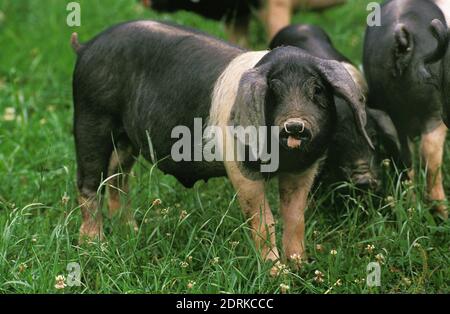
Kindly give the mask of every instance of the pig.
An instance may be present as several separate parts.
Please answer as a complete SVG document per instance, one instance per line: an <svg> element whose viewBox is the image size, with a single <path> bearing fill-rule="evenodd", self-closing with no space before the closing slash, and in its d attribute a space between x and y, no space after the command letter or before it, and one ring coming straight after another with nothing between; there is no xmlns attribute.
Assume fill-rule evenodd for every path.
<svg viewBox="0 0 450 314"><path fill-rule="evenodd" d="M319 177L328 183L334 183L340 181L348 181L353 183L356 188L365 191L371 189L376 191L380 186L380 166L382 158L380 150L372 150L366 141L361 135L345 100L335 97L335 101L337 112L337 125L323 169L323 176ZM330 38L324 30L318 26L306 24L298 24L289 26L283 29L275 36L270 45L271 49L282 46L293 46L302 49L319 58L340 62L352 76L356 84L367 94L367 85L361 72L344 56L334 47ZM382 144L393 154L398 153L400 148L397 131L391 119L385 112L376 109L366 108L368 118L367 121L366 130L375 146Z"/></svg>
<svg viewBox="0 0 450 314"><path fill-rule="evenodd" d="M443 120L447 127L450 127L450 49L447 48L446 54L442 61L442 81L440 87L442 91L443 116ZM447 26L450 26L450 1L442 0L433 0L439 7L443 13L446 19Z"/></svg>
<svg viewBox="0 0 450 314"><path fill-rule="evenodd" d="M283 47L268 51L247 51L190 28L149 20L143 20L119 24L108 29L84 44L79 43L77 34L72 35L72 46L78 55L73 76L74 130L77 166L77 182L82 219L79 239L101 239L103 235L101 204L104 187L102 180L109 179L109 206L112 215L120 209L130 225L135 225L133 215L128 207L121 208L119 191L128 191L127 181L116 174L129 173L137 156L141 155L158 166L164 173L172 175L187 187L192 187L197 181L226 175L235 189L242 209L249 219L255 244L264 259L274 261L280 258L276 243L274 219L265 194L265 184L270 177L278 177L281 213L284 221L283 246L286 258L305 258L304 232L305 228L304 209L321 159L323 159L333 134L336 117L334 96L342 97L351 108L355 122L370 146L371 142L365 128L366 116L362 92L341 63L314 57L297 48ZM251 147L246 134L238 146L235 141L236 133L231 133L230 128L253 128L263 134L270 128L270 149L278 159L277 168L265 170L264 166L271 161L259 154L255 158L236 159L236 147ZM211 129L222 135L216 148L218 158L178 158L176 146L181 139L177 132L181 130L193 133L198 126L203 131L204 139L212 138ZM188 148L195 152L202 143L188 140Z"/></svg>
<svg viewBox="0 0 450 314"><path fill-rule="evenodd" d="M322 10L327 8L345 3L347 0L245 0L200 0L196 1L188 0L143 0L140 2L158 12L173 12L179 10L191 11L199 14L207 18L218 20L225 20L230 41L245 46L247 45L247 38L250 20L253 11L256 11L260 18L265 22L269 38L271 38L282 28L290 24L292 12L296 11L299 9Z"/></svg>
<svg viewBox="0 0 450 314"><path fill-rule="evenodd" d="M433 1L415 0L390 0L381 5L381 26L369 26L366 30L364 48L363 65L369 88L369 96L368 103L371 107L383 110L389 114L397 129L401 146L400 154L395 157L401 169L408 169L407 175L408 179L414 179L413 162L411 152L413 138L421 137L420 151L422 159L422 164L426 166L427 186L427 197L435 204L434 208L438 216L445 218L449 217L445 203L446 198L443 186L441 169L447 129L442 120L442 92L440 81L442 68L441 61L447 49L448 39L445 15Z"/></svg>

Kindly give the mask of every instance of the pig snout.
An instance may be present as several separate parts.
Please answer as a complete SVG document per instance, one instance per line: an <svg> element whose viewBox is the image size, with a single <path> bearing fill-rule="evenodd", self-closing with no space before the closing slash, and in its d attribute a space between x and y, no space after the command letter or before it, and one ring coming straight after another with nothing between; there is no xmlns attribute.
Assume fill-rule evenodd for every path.
<svg viewBox="0 0 450 314"><path fill-rule="evenodd" d="M378 180L374 179L372 175L370 174L366 174L362 175L356 175L352 176L352 180L357 188L365 191L372 190L378 190L379 186L379 184Z"/></svg>
<svg viewBox="0 0 450 314"><path fill-rule="evenodd" d="M312 133L306 122L300 119L289 119L284 123L282 128L280 132L280 138L283 145L290 149L299 149L302 145L306 144L311 141L312 137Z"/></svg>
<svg viewBox="0 0 450 314"><path fill-rule="evenodd" d="M379 182L371 170L369 164L364 162L365 163L357 163L351 172L350 178L353 183L358 189L366 191L371 190L378 190L379 186Z"/></svg>

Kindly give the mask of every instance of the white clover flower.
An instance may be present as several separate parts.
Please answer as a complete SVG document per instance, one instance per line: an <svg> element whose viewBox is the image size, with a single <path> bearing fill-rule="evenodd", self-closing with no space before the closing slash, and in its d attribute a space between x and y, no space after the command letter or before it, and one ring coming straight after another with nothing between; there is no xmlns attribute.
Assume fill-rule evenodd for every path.
<svg viewBox="0 0 450 314"><path fill-rule="evenodd" d="M61 275L59 275L55 277L55 283L54 287L57 289L63 289L67 286L65 282L66 279L65 276Z"/></svg>
<svg viewBox="0 0 450 314"><path fill-rule="evenodd" d="M290 289L289 285L283 284L284 283L280 284L280 290L282 294L286 294L289 289Z"/></svg>
<svg viewBox="0 0 450 314"><path fill-rule="evenodd" d="M401 279L403 280L402 281L405 285L410 286L412 283L410 279L406 277L405 277Z"/></svg>
<svg viewBox="0 0 450 314"><path fill-rule="evenodd" d="M191 280L190 279L187 285L187 288L190 289L191 289L195 286L196 282Z"/></svg>
<svg viewBox="0 0 450 314"><path fill-rule="evenodd" d="M315 274L314 280L318 283L323 283L324 279L324 275L321 271L317 270L313 273Z"/></svg>
<svg viewBox="0 0 450 314"><path fill-rule="evenodd" d="M65 193L67 192L65 192L61 199L61 203L64 205L67 205L70 199L70 197Z"/></svg>
<svg viewBox="0 0 450 314"><path fill-rule="evenodd" d="M6 121L14 121L16 118L16 111L14 107L6 107L4 111L3 120Z"/></svg>
<svg viewBox="0 0 450 314"><path fill-rule="evenodd" d="M156 199L152 202L152 206L157 206L161 204L163 202L158 198Z"/></svg>
<svg viewBox="0 0 450 314"><path fill-rule="evenodd" d="M276 276L280 276L281 274L285 275L289 274L289 268L284 264L279 261L277 261L273 267L272 270L273 275Z"/></svg>
<svg viewBox="0 0 450 314"><path fill-rule="evenodd" d="M367 252L371 254L374 250L375 248L375 246L370 244L368 244L365 249L366 249Z"/></svg>
<svg viewBox="0 0 450 314"><path fill-rule="evenodd" d="M300 268L301 267L303 262L302 257L298 254L293 254L290 256L290 260L295 263L296 267Z"/></svg>
<svg viewBox="0 0 450 314"><path fill-rule="evenodd" d="M19 273L23 273L28 267L26 263L21 263L18 268L19 272Z"/></svg>
<svg viewBox="0 0 450 314"><path fill-rule="evenodd" d="M392 196L387 196L385 200L386 204L390 206L390 207L394 207L395 203L395 198Z"/></svg>
<svg viewBox="0 0 450 314"><path fill-rule="evenodd" d="M378 263L383 264L384 264L385 258L383 254L381 253L380 253L376 255L375 258Z"/></svg>
<svg viewBox="0 0 450 314"><path fill-rule="evenodd" d="M182 220L183 220L188 216L188 212L186 210L182 210L180 213L179 219Z"/></svg>

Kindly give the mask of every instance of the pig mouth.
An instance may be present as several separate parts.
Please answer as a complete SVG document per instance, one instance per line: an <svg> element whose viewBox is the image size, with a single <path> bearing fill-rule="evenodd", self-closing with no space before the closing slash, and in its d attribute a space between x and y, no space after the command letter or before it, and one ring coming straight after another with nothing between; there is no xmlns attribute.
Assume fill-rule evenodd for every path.
<svg viewBox="0 0 450 314"><path fill-rule="evenodd" d="M312 140L312 136L310 132L298 133L290 133L286 132L284 129L280 131L279 141L280 141L282 147L286 149L288 151L298 151L302 150L303 151L307 150L308 147Z"/></svg>
<svg viewBox="0 0 450 314"><path fill-rule="evenodd" d="M289 134L285 132L281 132L280 137L280 142L285 149L290 150L300 150L304 144L302 140L301 135L295 134Z"/></svg>

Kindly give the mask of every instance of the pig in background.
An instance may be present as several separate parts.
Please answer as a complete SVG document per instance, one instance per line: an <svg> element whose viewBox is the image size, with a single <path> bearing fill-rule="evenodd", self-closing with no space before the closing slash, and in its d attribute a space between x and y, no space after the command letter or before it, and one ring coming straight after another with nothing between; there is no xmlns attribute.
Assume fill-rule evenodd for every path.
<svg viewBox="0 0 450 314"><path fill-rule="evenodd" d="M366 131L377 150L372 149L359 131L354 121L353 113L344 99L334 97L337 114L337 121L332 142L329 149L327 158L321 172L320 181L331 183L342 181L352 182L360 190L377 190L380 186L381 162L383 158L380 148L381 143L390 153L398 153L399 145L397 132L389 116L381 110L366 108L367 118ZM322 28L312 25L301 24L286 27L275 36L270 45L271 49L281 46L292 46L300 48L319 58L341 62L351 75L357 85L367 94L367 86L364 78L355 66L333 46L330 38Z"/></svg>
<svg viewBox="0 0 450 314"><path fill-rule="evenodd" d="M422 159L422 164L426 166L427 180L427 195L435 204L434 208L441 217L447 218L448 214L445 203L446 198L443 186L441 170L445 140L447 129L442 120L442 92L447 93L446 88L441 88L442 66L440 61L447 49L448 39L445 16L438 6L431 1L419 0L390 0L381 5L381 26L367 27L365 39L363 65L369 88L368 106L379 109L389 114L397 129L401 146L400 154L395 157L401 167L409 170L408 174L410 179L414 178L412 151L414 138L421 137L420 152ZM448 6L448 2L436 1L440 5L444 4Z"/></svg>
<svg viewBox="0 0 450 314"><path fill-rule="evenodd" d="M446 54L442 61L442 79L440 87L442 91L443 117L443 120L447 127L450 127L450 50L447 46ZM447 24L447 28L450 23L450 1L446 0L436 0L435 3L440 7L444 14L446 18ZM450 34L450 31L447 32Z"/></svg>
<svg viewBox="0 0 450 314"><path fill-rule="evenodd" d="M290 24L292 13L301 10L322 10L345 3L347 0L140 0L145 6L159 12L174 12L180 10L191 11L211 19L225 21L229 40L237 44L244 46L248 45L248 36L249 26L252 15L256 15L265 24L269 40L284 27Z"/></svg>

